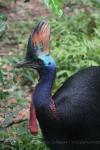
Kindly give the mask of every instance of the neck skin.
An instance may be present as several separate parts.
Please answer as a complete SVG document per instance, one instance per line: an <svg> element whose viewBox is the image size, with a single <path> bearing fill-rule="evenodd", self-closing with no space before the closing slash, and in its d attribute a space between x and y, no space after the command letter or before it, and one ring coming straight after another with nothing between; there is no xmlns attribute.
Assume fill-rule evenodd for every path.
<svg viewBox="0 0 100 150"><path fill-rule="evenodd" d="M40 78L39 82L36 87L35 91L33 95L35 109L38 110L43 107L44 107L48 108L50 105L52 98L52 93L51 95L52 89L52 88L56 75L56 68L47 68L43 70L40 70L39 73Z"/></svg>

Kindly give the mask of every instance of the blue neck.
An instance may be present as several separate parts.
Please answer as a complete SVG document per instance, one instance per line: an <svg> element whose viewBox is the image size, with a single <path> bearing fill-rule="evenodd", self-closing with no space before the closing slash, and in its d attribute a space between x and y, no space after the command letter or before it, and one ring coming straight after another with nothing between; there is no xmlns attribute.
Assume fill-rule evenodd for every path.
<svg viewBox="0 0 100 150"><path fill-rule="evenodd" d="M46 70L45 69L41 71L39 71L40 79L38 85L36 87L35 91L33 95L33 99L35 108L37 110L43 107L47 107L45 108L49 107L51 101L52 95L51 96L52 88L56 74L56 69L54 68L50 68Z"/></svg>

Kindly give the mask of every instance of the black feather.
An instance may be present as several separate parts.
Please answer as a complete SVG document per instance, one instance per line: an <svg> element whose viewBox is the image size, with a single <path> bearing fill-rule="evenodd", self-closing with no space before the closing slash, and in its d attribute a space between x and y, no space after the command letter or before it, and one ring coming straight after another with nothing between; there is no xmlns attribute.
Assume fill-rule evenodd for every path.
<svg viewBox="0 0 100 150"><path fill-rule="evenodd" d="M38 117L43 134L46 142L49 146L51 150L86 150L84 149L91 150L99 150L100 148L100 67L90 67L80 71L72 76L66 81L64 83L62 87L57 91L53 97L55 101L56 106L59 117L58 121L54 118L50 116L53 116L47 112L43 111L43 117L39 112L37 117ZM48 117L44 114L49 114L49 116Z"/></svg>

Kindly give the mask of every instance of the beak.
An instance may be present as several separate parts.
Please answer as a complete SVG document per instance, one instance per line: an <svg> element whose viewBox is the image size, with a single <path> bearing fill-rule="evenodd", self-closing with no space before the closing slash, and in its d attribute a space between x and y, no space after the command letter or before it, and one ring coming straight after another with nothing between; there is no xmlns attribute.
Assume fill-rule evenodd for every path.
<svg viewBox="0 0 100 150"><path fill-rule="evenodd" d="M31 68L35 69L39 68L39 65L35 62L37 61L29 60L26 59L20 62L15 66L18 68Z"/></svg>
<svg viewBox="0 0 100 150"><path fill-rule="evenodd" d="M19 68L26 67L24 68L28 67L32 67L33 64L31 60L28 60L26 59L22 61L17 64L16 67Z"/></svg>

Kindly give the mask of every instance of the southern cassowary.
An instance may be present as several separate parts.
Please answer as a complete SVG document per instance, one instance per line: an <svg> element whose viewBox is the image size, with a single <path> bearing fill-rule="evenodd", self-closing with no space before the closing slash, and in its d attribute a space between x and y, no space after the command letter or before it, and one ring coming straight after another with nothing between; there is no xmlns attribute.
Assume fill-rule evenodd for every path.
<svg viewBox="0 0 100 150"><path fill-rule="evenodd" d="M47 21L42 21L33 29L29 38L26 56L23 62L17 64L17 67L30 67L35 69L38 71L40 78L35 90L32 95L32 100L30 110L30 115L29 128L34 135L38 133L36 117L38 121L43 134L44 139L47 146L52 150L100 150L100 67L95 66L84 69L72 75L69 79L64 82L63 86L58 89L56 93L52 97L52 87L54 83L56 75L56 65L54 60L49 52L50 46L49 47L50 37L50 27Z"/></svg>

